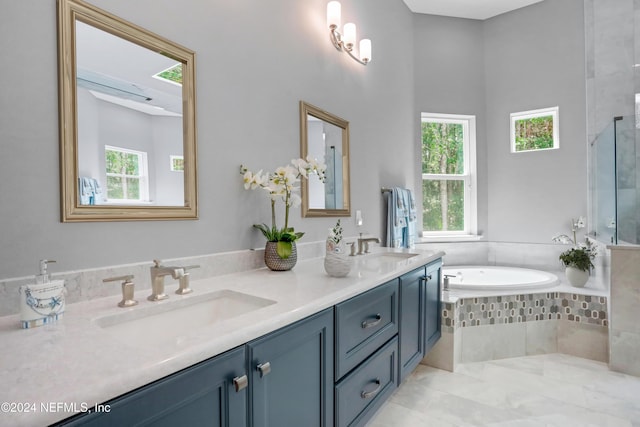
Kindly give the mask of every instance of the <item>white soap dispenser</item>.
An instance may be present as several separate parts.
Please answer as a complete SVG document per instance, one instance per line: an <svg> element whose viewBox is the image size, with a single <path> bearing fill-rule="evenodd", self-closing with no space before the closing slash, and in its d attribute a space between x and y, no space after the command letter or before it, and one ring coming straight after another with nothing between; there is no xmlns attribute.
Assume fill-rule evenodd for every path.
<svg viewBox="0 0 640 427"><path fill-rule="evenodd" d="M51 260L40 260L39 273L35 277L35 284L26 285L20 286L20 319L22 328L31 328L54 322L62 318L65 308L65 300L64 295L65 291L64 280L55 280L51 281L48 272L48 264L57 261Z"/></svg>

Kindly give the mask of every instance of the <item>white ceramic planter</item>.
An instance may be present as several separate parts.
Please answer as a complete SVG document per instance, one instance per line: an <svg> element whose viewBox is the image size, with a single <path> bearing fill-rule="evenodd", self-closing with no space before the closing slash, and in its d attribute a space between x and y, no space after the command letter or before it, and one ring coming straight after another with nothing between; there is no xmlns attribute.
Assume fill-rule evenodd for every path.
<svg viewBox="0 0 640 427"><path fill-rule="evenodd" d="M589 272L585 271L572 267L566 267L565 272L566 277L570 284L575 287L584 287L589 277Z"/></svg>

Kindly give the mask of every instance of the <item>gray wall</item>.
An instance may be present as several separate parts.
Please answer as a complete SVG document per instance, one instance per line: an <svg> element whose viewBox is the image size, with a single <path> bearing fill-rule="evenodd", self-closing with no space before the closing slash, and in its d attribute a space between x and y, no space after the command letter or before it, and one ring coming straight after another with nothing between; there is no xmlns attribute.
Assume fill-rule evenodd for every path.
<svg viewBox="0 0 640 427"><path fill-rule="evenodd" d="M568 219L586 213L586 168L583 9L581 0L550 0L482 22L469 20L411 14L402 1L354 0L343 3L343 16L356 22L361 35L373 38L373 61L365 68L333 49L325 28L325 1L280 0L269 2L213 0L205 3L194 0L175 2L92 0L94 4L197 51L198 176L200 220L183 221L62 224L59 219L57 80L55 1L28 0L7 3L0 18L0 51L6 63L18 64L18 79L0 81L0 137L2 153L0 157L0 278L34 274L39 258L58 259L53 271L58 271L262 247L265 240L250 224L269 221L269 203L262 193L243 191L237 167L242 163L253 169L274 169L299 155L298 100L304 100L351 121L352 208L362 210L365 226L357 228L351 219L342 221L347 236L363 231L382 236L385 206L379 187L404 186L419 189L419 116L421 111L477 115L479 231L492 240L547 243L553 234L566 231ZM560 105L560 150L515 156L509 153L508 132L509 112ZM295 210L291 224L306 234L302 241L322 241L334 219L302 219Z"/></svg>
<svg viewBox="0 0 640 427"><path fill-rule="evenodd" d="M421 112L477 115L478 231L491 241L549 243L552 236L566 230L571 218L587 214L587 191L584 48L583 0L547 0L540 3L483 21L479 21L423 15L414 15L414 46L416 73L416 122ZM548 107L560 106L560 149L528 154L511 154L509 144L509 113ZM415 138L419 141L419 128Z"/></svg>
<svg viewBox="0 0 640 427"><path fill-rule="evenodd" d="M584 31L583 0L547 0L523 9L488 20L484 28L485 47L486 100L487 122L486 127L488 179L488 238L493 241L548 243L554 234L568 232L570 219L587 213L587 164ZM509 147L509 113L555 106L559 106L560 132L560 149L511 155Z"/></svg>
<svg viewBox="0 0 640 427"><path fill-rule="evenodd" d="M273 169L299 156L298 101L305 100L350 121L352 168L352 206L363 211L365 224L360 231L382 235L382 200L379 187L413 182L417 170L410 160L414 152L413 53L412 15L402 1L358 0L343 2L343 17L357 22L361 36L370 36L373 43L372 63L364 68L331 46L325 26L326 0L230 1L225 0L165 2L146 0L91 0L93 4L197 51L198 178L200 221L93 223L61 223L58 154L58 118L56 29L56 1L26 0L18 2L5 2L0 18L0 56L13 68L12 78L0 80L0 243L0 278L16 277L36 273L38 258L56 258L52 272L252 248L264 246L264 238L250 225L269 220L269 203L262 193L243 191L238 166L242 163L253 169ZM297 209L293 214L293 226L306 233L303 242L323 240L334 219L302 219ZM346 236L357 233L352 219L343 221Z"/></svg>
<svg viewBox="0 0 640 427"><path fill-rule="evenodd" d="M486 117L485 98L484 45L483 35L484 21L415 14L414 19L414 34L416 105L415 119L417 127L415 156L420 163L420 129L419 125L421 112L470 115L476 115L476 157L477 167L478 233L487 235L487 144L485 136L485 123ZM422 184L417 180L415 188L420 189ZM423 195L418 191L420 201Z"/></svg>

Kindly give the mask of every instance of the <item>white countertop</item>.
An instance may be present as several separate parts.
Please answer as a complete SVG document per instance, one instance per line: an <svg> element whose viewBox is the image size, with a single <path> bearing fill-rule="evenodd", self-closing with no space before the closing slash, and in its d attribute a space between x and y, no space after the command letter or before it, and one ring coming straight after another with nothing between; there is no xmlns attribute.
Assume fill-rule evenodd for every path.
<svg viewBox="0 0 640 427"><path fill-rule="evenodd" d="M262 269L192 281L193 294L182 296L172 294L177 286L168 281L166 292L171 298L160 302L147 302L148 290L137 292L135 297L141 304L130 308L117 308L118 297L108 297L68 305L61 322L32 329L19 329L19 315L0 317L0 341L2 345L0 356L0 405L0 426L34 426L47 425L74 415L74 408L91 407L226 351L348 299L387 281L443 256L443 251L410 250L419 255L394 262L371 262L371 255L358 256L350 274L344 278L331 278L324 272L323 258L299 261L292 271L278 272ZM152 345L121 339L96 324L98 318L161 304L171 304L184 299L193 298L226 289L276 301L276 303L208 326L184 325L184 336ZM162 330L149 329L148 334L162 334ZM378 252L402 252L381 247Z"/></svg>

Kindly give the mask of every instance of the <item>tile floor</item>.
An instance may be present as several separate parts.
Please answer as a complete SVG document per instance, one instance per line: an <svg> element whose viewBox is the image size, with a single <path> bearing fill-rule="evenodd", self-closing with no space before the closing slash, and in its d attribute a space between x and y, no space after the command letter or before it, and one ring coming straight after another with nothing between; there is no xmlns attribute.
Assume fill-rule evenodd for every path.
<svg viewBox="0 0 640 427"><path fill-rule="evenodd" d="M461 364L455 373L420 365L376 414L367 427L443 427L456 426L533 427L551 426L566 427L640 427L640 378L613 372L603 363L562 354L547 354L474 363Z"/></svg>

